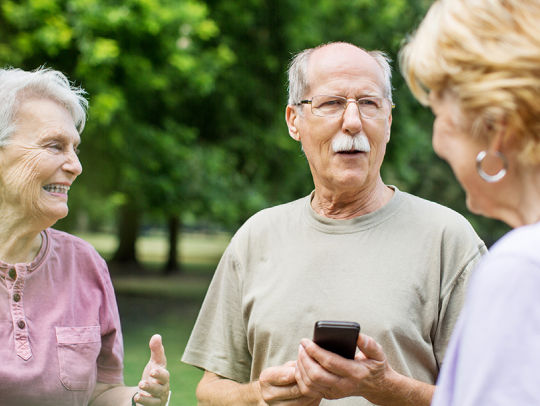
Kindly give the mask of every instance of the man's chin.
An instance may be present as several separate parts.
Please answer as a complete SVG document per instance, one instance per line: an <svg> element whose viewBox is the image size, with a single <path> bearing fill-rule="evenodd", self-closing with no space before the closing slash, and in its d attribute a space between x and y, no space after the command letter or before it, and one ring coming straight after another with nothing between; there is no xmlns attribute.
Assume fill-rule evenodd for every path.
<svg viewBox="0 0 540 406"><path fill-rule="evenodd" d="M346 171L346 172L335 178L334 182L336 186L343 190L356 190L361 189L366 185L367 179L365 172L361 171Z"/></svg>

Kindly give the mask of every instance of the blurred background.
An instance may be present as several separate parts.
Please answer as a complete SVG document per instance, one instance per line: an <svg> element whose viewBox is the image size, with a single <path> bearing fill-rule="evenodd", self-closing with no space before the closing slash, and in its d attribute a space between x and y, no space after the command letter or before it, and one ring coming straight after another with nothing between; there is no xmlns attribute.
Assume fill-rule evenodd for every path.
<svg viewBox="0 0 540 406"><path fill-rule="evenodd" d="M194 390L202 372L179 361L215 266L235 229L257 210L305 196L313 189L309 168L298 144L289 137L283 116L287 99L286 70L292 53L330 41L348 41L365 48L384 50L393 60L394 113L391 139L382 169L384 182L414 194L446 205L466 215L488 246L508 230L502 223L472 215L466 210L464 195L447 165L435 156L431 147L432 113L413 100L399 72L396 57L403 39L416 27L432 1L421 0L0 0L0 67L15 66L30 70L42 65L60 70L88 92L90 106L87 125L82 136L81 155L83 172L69 193L70 215L54 227L79 235L93 244L109 263L118 299L125 339L126 384L136 385L149 355L146 342L155 331L163 335L171 373L173 395L171 406L196 405Z"/></svg>

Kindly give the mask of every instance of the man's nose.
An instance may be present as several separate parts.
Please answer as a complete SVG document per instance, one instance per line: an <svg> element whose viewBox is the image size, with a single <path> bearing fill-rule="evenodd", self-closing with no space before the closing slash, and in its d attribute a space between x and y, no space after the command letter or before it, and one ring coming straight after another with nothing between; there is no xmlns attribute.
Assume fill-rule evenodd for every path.
<svg viewBox="0 0 540 406"><path fill-rule="evenodd" d="M361 116L358 104L355 99L347 99L347 104L344 111L343 116L343 128L345 132L352 134L356 134L361 131L362 127L362 123Z"/></svg>

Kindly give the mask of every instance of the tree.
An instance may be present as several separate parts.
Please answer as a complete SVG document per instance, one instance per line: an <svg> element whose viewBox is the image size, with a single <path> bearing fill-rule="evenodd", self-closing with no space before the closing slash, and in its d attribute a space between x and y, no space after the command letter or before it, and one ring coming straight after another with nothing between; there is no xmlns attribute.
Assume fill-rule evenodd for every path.
<svg viewBox="0 0 540 406"><path fill-rule="evenodd" d="M90 167L80 179L78 188L107 196L119 205L119 247L113 259L125 263L136 264L135 243L142 213L150 209L162 211L166 217L175 218L189 205L185 203L191 187L191 176L185 170L192 165L191 151L196 145L198 130L193 125L191 102L213 91L215 75L233 61L235 55L224 45L210 41L220 33L217 25L208 16L208 9L202 1L142 0L116 1L86 0L51 0L43 2L25 0L20 2L6 1L2 3L0 35L6 40L0 48L0 61L30 70L44 64L64 72L87 89L90 99L89 121L83 138L82 161Z"/></svg>
<svg viewBox="0 0 540 406"><path fill-rule="evenodd" d="M111 0L3 0L0 11L0 62L30 69L43 64L62 70L88 90L91 107L81 155L85 171L70 194L71 219L87 218L90 224L112 221L111 208L118 209L117 226L120 244L115 256L118 261L136 264L136 244L140 223L147 219L169 225L170 250L166 268L171 271L177 270L176 238L185 223L215 221L233 228L262 208L294 199L310 192L313 186L307 163L297 143L288 137L284 117L286 101L286 68L292 54L304 48L331 41L348 41L368 49L385 50L394 61L393 87L395 104L392 137L382 169L384 180L404 190L453 207L467 216L485 240L492 241L507 229L499 223L471 215L465 208L463 193L446 164L434 155L430 143L432 114L413 99L399 72L397 54L403 39L420 21L431 0L322 0L307 2L292 0Z"/></svg>

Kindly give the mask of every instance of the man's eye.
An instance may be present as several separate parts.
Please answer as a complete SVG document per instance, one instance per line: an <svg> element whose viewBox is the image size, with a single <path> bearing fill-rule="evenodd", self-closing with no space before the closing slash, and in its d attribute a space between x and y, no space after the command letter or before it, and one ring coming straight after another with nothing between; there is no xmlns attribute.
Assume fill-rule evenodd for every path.
<svg viewBox="0 0 540 406"><path fill-rule="evenodd" d="M332 100L327 100L322 103L321 102L321 107L327 107L338 106L343 104L343 101L339 99L330 99Z"/></svg>
<svg viewBox="0 0 540 406"><path fill-rule="evenodd" d="M378 107L378 104L376 100L372 99L361 99L358 101L360 105L364 105L369 106Z"/></svg>
<svg viewBox="0 0 540 406"><path fill-rule="evenodd" d="M48 145L48 148L57 151L62 151L63 149L63 145L59 143L53 143Z"/></svg>

